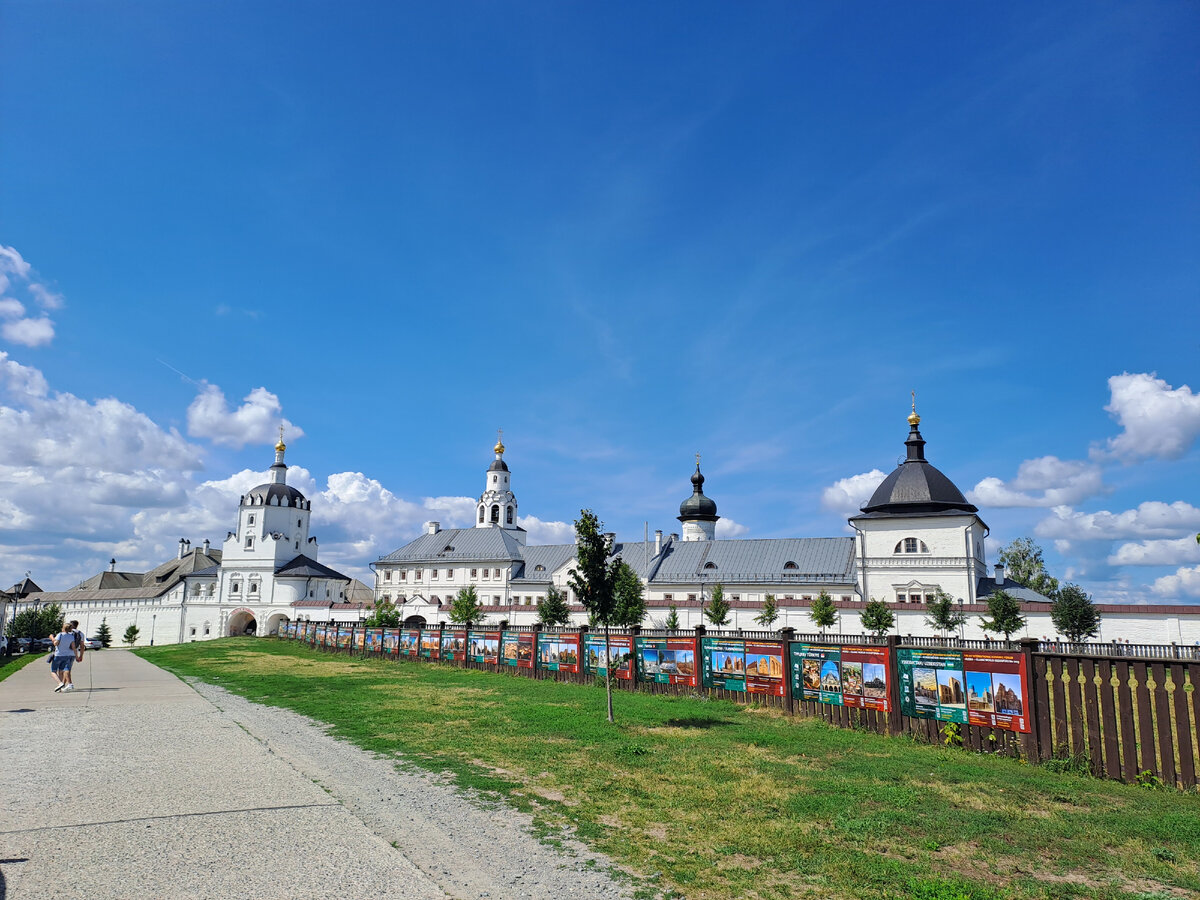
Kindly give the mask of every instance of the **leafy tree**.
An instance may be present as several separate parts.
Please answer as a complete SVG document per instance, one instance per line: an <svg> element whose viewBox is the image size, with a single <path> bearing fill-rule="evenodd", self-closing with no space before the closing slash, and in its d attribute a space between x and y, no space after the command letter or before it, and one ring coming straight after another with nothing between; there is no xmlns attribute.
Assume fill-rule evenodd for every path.
<svg viewBox="0 0 1200 900"><path fill-rule="evenodd" d="M730 603L725 600L723 585L718 582L713 589L711 600L708 607L704 609L703 614L712 625L720 627L727 624L731 607Z"/></svg>
<svg viewBox="0 0 1200 900"><path fill-rule="evenodd" d="M112 641L112 634L105 617L101 623L95 635L99 640L103 648L109 648Z"/></svg>
<svg viewBox="0 0 1200 900"><path fill-rule="evenodd" d="M669 611L665 621L665 626L667 629L676 630L679 628L679 620L676 606L673 604L669 606Z"/></svg>
<svg viewBox="0 0 1200 900"><path fill-rule="evenodd" d="M860 618L863 628L881 638L895 626L895 614L886 602L872 598L865 606Z"/></svg>
<svg viewBox="0 0 1200 900"><path fill-rule="evenodd" d="M822 590L810 608L809 615L812 620L820 629L823 635L826 629L834 625L838 617L838 612L831 596L826 590Z"/></svg>
<svg viewBox="0 0 1200 900"><path fill-rule="evenodd" d="M1022 537L1014 540L1000 551L998 558L1007 570L1008 576L1021 585L1036 591L1050 599L1055 599L1059 588L1058 580L1049 575L1044 565L1042 549L1029 537Z"/></svg>
<svg viewBox="0 0 1200 900"><path fill-rule="evenodd" d="M453 600L448 614L452 622L458 624L472 623L479 624L485 620L482 605L473 584L459 590Z"/></svg>
<svg viewBox="0 0 1200 900"><path fill-rule="evenodd" d="M966 622L966 616L955 605L953 600L944 590L938 589L932 597L927 596L926 601L928 613L925 620L926 624L943 634L947 636Z"/></svg>
<svg viewBox="0 0 1200 900"><path fill-rule="evenodd" d="M126 630L122 639L125 644L131 647L135 644L139 636L140 630L136 625L130 624Z"/></svg>
<svg viewBox="0 0 1200 900"><path fill-rule="evenodd" d="M1005 640L1009 640L1012 633L1021 630L1026 625L1026 618L1021 612L1020 601L1004 590L999 590L987 597L988 617L981 617L981 627L984 631L1004 634Z"/></svg>
<svg viewBox="0 0 1200 900"><path fill-rule="evenodd" d="M1056 629L1067 637L1070 642L1078 643L1097 634L1101 617L1090 596L1078 585L1068 583L1062 587L1051 609L1051 619Z"/></svg>
<svg viewBox="0 0 1200 900"><path fill-rule="evenodd" d="M12 621L8 623L5 629L6 636L13 637L43 638L61 631L63 616L59 604L50 604L37 608L28 608L15 615Z"/></svg>
<svg viewBox="0 0 1200 900"><path fill-rule="evenodd" d="M616 612L615 584L620 561L612 558L612 541L602 532L602 524L591 510L584 509L574 524L576 539L576 568L569 569L570 585L593 621L603 626L605 634L607 716L609 722L614 722L611 685L612 671L609 643L609 630Z"/></svg>
<svg viewBox="0 0 1200 900"><path fill-rule="evenodd" d="M537 621L546 626L560 626L567 625L570 620L570 611L564 593L552 584L548 590L546 598L538 604Z"/></svg>
<svg viewBox="0 0 1200 900"><path fill-rule="evenodd" d="M775 596L770 593L766 594L759 614L755 617L754 621L758 624L765 628L770 628L779 616L779 612Z"/></svg>
<svg viewBox="0 0 1200 900"><path fill-rule="evenodd" d="M382 627L392 628L399 627L401 623L401 612L391 600L383 600L376 604L371 614L364 621L364 626L369 628Z"/></svg>
<svg viewBox="0 0 1200 900"><path fill-rule="evenodd" d="M611 624L623 627L629 627L641 624L646 614L646 605L644 597L644 585L634 569L623 561L619 561L614 583L615 607Z"/></svg>

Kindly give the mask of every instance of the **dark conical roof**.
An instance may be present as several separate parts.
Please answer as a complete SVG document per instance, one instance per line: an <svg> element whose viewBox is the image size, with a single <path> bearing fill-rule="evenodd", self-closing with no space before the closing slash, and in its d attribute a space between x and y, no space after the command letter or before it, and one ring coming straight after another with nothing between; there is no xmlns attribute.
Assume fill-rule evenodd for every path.
<svg viewBox="0 0 1200 900"><path fill-rule="evenodd" d="M681 521L699 520L706 521L715 521L719 519L715 502L703 494L702 488L705 480L700 471L699 463L697 463L696 472L690 477L693 485L693 494L680 504L680 514L678 518Z"/></svg>
<svg viewBox="0 0 1200 900"><path fill-rule="evenodd" d="M915 413L909 417L910 433L906 441L907 457L878 487L867 504L862 507L863 517L907 516L925 514L973 514L978 512L977 507L969 503L961 492L949 478L924 458L925 442L918 429L920 419Z"/></svg>

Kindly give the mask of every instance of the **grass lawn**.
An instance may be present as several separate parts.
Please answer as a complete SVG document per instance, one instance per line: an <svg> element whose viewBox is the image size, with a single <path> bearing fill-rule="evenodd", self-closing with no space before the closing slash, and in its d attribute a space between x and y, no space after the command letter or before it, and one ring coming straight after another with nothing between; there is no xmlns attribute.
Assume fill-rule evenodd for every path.
<svg viewBox="0 0 1200 900"><path fill-rule="evenodd" d="M1108 782L997 758L833 727L770 710L699 698L615 693L616 727L605 722L603 688L560 684L425 663L351 659L272 640L240 638L139 650L145 658L173 672L215 683L250 699L294 710L333 725L333 733L371 751L402 755L410 764L455 775L460 784L498 793L532 815L549 840L563 824L646 880L645 887L692 898L918 898L922 900L982 900L986 898L1179 898L1200 896L1200 795Z"/></svg>
<svg viewBox="0 0 1200 900"><path fill-rule="evenodd" d="M7 656L0 656L0 682L35 660L44 662L46 653L38 653Z"/></svg>

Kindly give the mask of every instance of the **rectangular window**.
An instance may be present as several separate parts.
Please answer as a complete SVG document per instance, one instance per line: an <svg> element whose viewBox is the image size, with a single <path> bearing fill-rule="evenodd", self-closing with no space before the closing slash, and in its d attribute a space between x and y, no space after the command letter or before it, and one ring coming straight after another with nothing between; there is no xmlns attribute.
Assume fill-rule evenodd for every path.
<svg viewBox="0 0 1200 900"><path fill-rule="evenodd" d="M385 570L384 575L384 582L390 582L392 578L392 570Z"/></svg>
<svg viewBox="0 0 1200 900"><path fill-rule="evenodd" d="M453 570L451 569L447 569L446 572L446 578L448 579L452 579L453 577Z"/></svg>
<svg viewBox="0 0 1200 900"><path fill-rule="evenodd" d="M498 569L494 569L494 578L498 579L501 577L500 570L500 569L496 568Z"/></svg>
<svg viewBox="0 0 1200 900"><path fill-rule="evenodd" d="M478 571L475 567L470 570L470 575L473 579L478 577Z"/></svg>
<svg viewBox="0 0 1200 900"><path fill-rule="evenodd" d="M673 602L673 594L668 593L663 595L663 600L668 603Z"/></svg>
<svg viewBox="0 0 1200 900"><path fill-rule="evenodd" d="M415 570L414 577L415 580L421 580L423 570L419 568Z"/></svg>
<svg viewBox="0 0 1200 900"><path fill-rule="evenodd" d="M908 538L905 538L904 547L904 551L907 553L917 553L917 539L913 537Z"/></svg>
<svg viewBox="0 0 1200 900"><path fill-rule="evenodd" d="M400 572L400 580L403 581L407 580L407 569L401 569Z"/></svg>
<svg viewBox="0 0 1200 900"><path fill-rule="evenodd" d="M731 601L736 602L741 600L739 599L741 599L739 594L732 594L731 597Z"/></svg>
<svg viewBox="0 0 1200 900"><path fill-rule="evenodd" d="M907 602L907 598L906 594L902 593L897 593L897 602L903 603Z"/></svg>
<svg viewBox="0 0 1200 900"><path fill-rule="evenodd" d="M851 602L852 598L851 596L846 595L842 595L841 597L841 601L844 602Z"/></svg>
<svg viewBox="0 0 1200 900"><path fill-rule="evenodd" d="M496 605L500 605L501 601L501 600L500 596L493 596L493 604Z"/></svg>
<svg viewBox="0 0 1200 900"><path fill-rule="evenodd" d="M258 589L259 585L255 581L249 585L249 591L252 595L258 593Z"/></svg>
<svg viewBox="0 0 1200 900"><path fill-rule="evenodd" d="M794 595L784 595L783 600L788 601L794 601Z"/></svg>
<svg viewBox="0 0 1200 900"><path fill-rule="evenodd" d="M485 580L489 579L490 575L490 570L485 568L482 573L482 578Z"/></svg>
<svg viewBox="0 0 1200 900"><path fill-rule="evenodd" d="M253 541L254 541L253 537L248 536L245 540L245 548L249 550L249 549L253 549Z"/></svg>
<svg viewBox="0 0 1200 900"><path fill-rule="evenodd" d="M248 525L254 525L256 518L254 514L250 514L248 517Z"/></svg>
<svg viewBox="0 0 1200 900"><path fill-rule="evenodd" d="M439 576L439 570L435 568L435 569L431 570L431 580L437 580Z"/></svg>
<svg viewBox="0 0 1200 900"><path fill-rule="evenodd" d="M689 593L687 596L687 601L690 602L695 602L696 598L696 595L694 594Z"/></svg>
<svg viewBox="0 0 1200 900"><path fill-rule="evenodd" d="M233 582L231 585L231 593L240 593L240 582Z"/></svg>
<svg viewBox="0 0 1200 900"><path fill-rule="evenodd" d="M812 599L812 595L802 595L802 601L807 602L811 602L813 598Z"/></svg>
<svg viewBox="0 0 1200 900"><path fill-rule="evenodd" d="M190 636L194 637L195 635L196 637L196 629L197 628L194 627L190 628Z"/></svg>
<svg viewBox="0 0 1200 900"><path fill-rule="evenodd" d="M204 629L204 633L206 636L210 634L210 626L206 625L205 625Z"/></svg>

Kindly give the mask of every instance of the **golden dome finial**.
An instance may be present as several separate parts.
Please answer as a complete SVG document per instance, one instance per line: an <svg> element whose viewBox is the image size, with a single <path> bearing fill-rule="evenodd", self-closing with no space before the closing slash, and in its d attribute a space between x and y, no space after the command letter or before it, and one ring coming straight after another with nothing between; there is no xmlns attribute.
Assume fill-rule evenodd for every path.
<svg viewBox="0 0 1200 900"><path fill-rule="evenodd" d="M907 418L908 423L912 426L917 426L920 422L920 416L917 414L915 404L915 391L912 391L912 412Z"/></svg>
<svg viewBox="0 0 1200 900"><path fill-rule="evenodd" d="M286 446L284 442L284 429L283 425L279 425L279 440L275 447L275 451L282 452L286 450Z"/></svg>
<svg viewBox="0 0 1200 900"><path fill-rule="evenodd" d="M502 455L505 451L505 447L502 441L503 430L498 428L498 439L496 444L493 449L495 453Z"/></svg>

